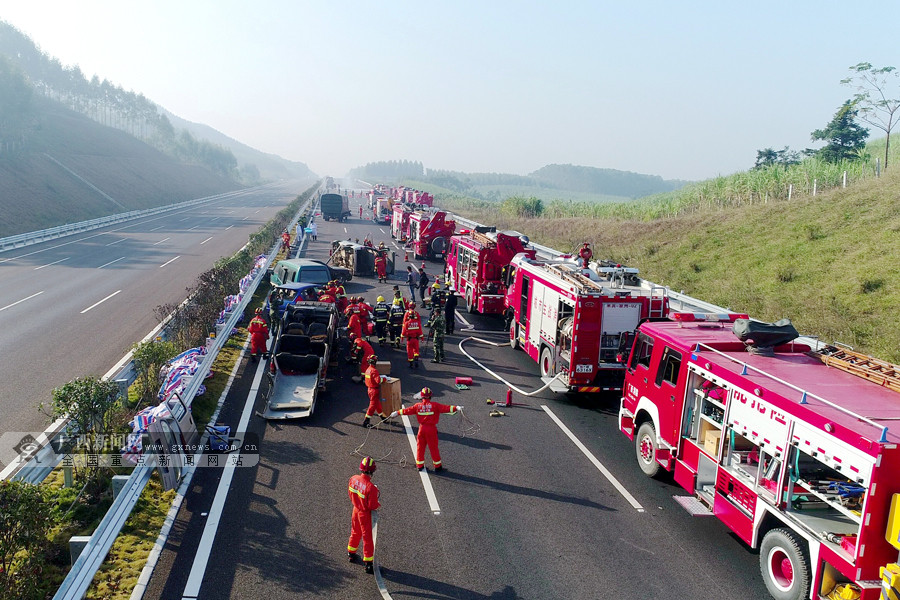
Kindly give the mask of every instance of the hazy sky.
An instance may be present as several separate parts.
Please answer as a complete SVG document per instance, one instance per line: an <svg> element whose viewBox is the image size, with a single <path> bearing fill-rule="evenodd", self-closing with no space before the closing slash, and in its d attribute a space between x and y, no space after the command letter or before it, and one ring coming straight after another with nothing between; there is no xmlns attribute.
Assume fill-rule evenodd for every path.
<svg viewBox="0 0 900 600"><path fill-rule="evenodd" d="M824 126L852 91L838 84L854 63L900 66L896 31L900 21L900 1L840 2L826 0L734 1L477 1L202 0L102 1L0 0L0 17L28 34L43 50L64 62L138 92L185 119L205 123L252 147L306 163L318 174L343 175L348 169L373 161L398 159L421 160L426 168L525 174L553 162L654 173L671 179L701 179L750 168L761 147L808 148L810 131Z"/></svg>

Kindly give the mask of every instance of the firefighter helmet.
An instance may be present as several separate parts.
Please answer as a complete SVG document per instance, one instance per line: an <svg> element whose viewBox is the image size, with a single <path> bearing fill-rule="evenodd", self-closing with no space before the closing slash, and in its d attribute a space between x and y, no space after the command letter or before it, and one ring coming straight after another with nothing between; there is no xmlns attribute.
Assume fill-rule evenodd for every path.
<svg viewBox="0 0 900 600"><path fill-rule="evenodd" d="M427 387L423 387L421 391L420 392L420 396L425 400L430 399L432 396L432 391L431 389Z"/></svg>
<svg viewBox="0 0 900 600"><path fill-rule="evenodd" d="M352 331L351 331L348 336L351 341L352 341L358 338L359 337L356 332Z"/></svg>
<svg viewBox="0 0 900 600"><path fill-rule="evenodd" d="M375 461L371 457L365 456L362 460L360 464L360 471L364 472L369 474L374 473L377 468Z"/></svg>
<svg viewBox="0 0 900 600"><path fill-rule="evenodd" d="M378 302L380 303L385 301L385 298L382 296L378 296L376 300L376 302Z"/></svg>
<svg viewBox="0 0 900 600"><path fill-rule="evenodd" d="M436 282L431 286L434 288L440 288L440 283Z"/></svg>
<svg viewBox="0 0 900 600"><path fill-rule="evenodd" d="M372 356L371 354L367 360L367 362L374 365L378 362L378 356L373 354Z"/></svg>
<svg viewBox="0 0 900 600"><path fill-rule="evenodd" d="M262 314L262 308L257 307L255 310L255 314Z"/></svg>

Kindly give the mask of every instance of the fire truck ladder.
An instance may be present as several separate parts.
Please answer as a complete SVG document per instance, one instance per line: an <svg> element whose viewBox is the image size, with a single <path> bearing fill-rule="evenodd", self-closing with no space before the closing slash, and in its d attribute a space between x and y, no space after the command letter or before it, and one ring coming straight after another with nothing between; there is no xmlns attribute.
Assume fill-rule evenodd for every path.
<svg viewBox="0 0 900 600"><path fill-rule="evenodd" d="M819 359L825 364L845 371L873 382L900 393L900 366L889 363L848 349L840 348L828 344L817 351L813 351L809 354Z"/></svg>
<svg viewBox="0 0 900 600"><path fill-rule="evenodd" d="M470 233L471 237L482 244L486 247L496 247L496 242L488 236L483 233L478 231L472 230Z"/></svg>
<svg viewBox="0 0 900 600"><path fill-rule="evenodd" d="M547 268L565 280L583 289L591 287L601 292L605 290L603 286L579 273L572 272L560 265L547 265Z"/></svg>

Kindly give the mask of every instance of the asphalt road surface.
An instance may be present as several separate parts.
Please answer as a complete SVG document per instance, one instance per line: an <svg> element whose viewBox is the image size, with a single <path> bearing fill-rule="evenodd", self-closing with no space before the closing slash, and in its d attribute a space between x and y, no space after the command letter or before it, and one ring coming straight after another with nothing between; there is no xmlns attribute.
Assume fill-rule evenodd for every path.
<svg viewBox="0 0 900 600"><path fill-rule="evenodd" d="M125 353L159 324L153 310L160 305L181 302L198 275L210 268L219 258L232 255L247 242L247 238L310 186L310 182L264 186L220 195L208 202L6 252L0 253L0 392L0 433L43 431L49 420L37 410L41 402L49 403L52 389L74 378L91 374L101 376L114 366Z"/></svg>
<svg viewBox="0 0 900 600"><path fill-rule="evenodd" d="M220 419L235 428L247 401L254 414L248 429L261 437L258 465L234 469L231 484L219 491L221 469L198 469L145 598L162 599L197 597L204 599L382 598L375 577L364 574L361 562L347 563L346 550L350 513L346 480L359 471L357 450L381 460L374 479L382 494L376 555L386 592L393 598L502 600L525 599L767 598L754 554L713 517L691 517L671 497L685 493L670 480L647 479L637 466L632 445L616 428L616 396L514 395L514 407L500 407L506 416L490 418L486 399L504 400L506 388L462 354L457 344L470 335L497 342L508 341L500 319L464 314L463 318L481 333L468 334L462 321L446 342L447 363L430 364L431 349L426 347L420 370L408 369L403 351L374 346L380 358L392 361L392 374L401 377L405 404L425 384L434 390L436 401L466 406L462 415L442 415L439 428L445 472L419 477L404 426L385 424L369 433L361 425L367 401L363 386L349 381L356 368L340 364L312 417L303 420L265 422L259 415L263 401L249 390L260 365L242 362ZM464 348L514 385L532 390L540 386L536 364L520 351L469 341ZM325 258L331 239L366 236L391 243L389 228L354 218L343 224L320 222L318 242L312 243L306 256ZM348 294L390 297L390 284L378 284L374 278L355 277L347 287ZM456 375L472 376L475 384L461 392L453 386ZM216 497L226 500L220 520L213 509ZM428 262L427 272L438 274L442 266ZM207 525L206 544L197 551ZM580 449L560 424L584 446ZM359 202L350 200L355 217ZM402 251L398 270L405 270ZM617 487L596 464L607 470Z"/></svg>

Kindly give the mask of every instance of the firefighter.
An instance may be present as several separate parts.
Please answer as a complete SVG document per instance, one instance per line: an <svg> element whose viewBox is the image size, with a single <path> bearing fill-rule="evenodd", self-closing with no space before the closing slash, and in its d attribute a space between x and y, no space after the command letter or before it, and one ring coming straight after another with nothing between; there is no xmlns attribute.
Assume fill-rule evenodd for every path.
<svg viewBox="0 0 900 600"><path fill-rule="evenodd" d="M350 478L348 486L348 494L353 507L351 522L351 531L347 548L349 560L353 563L361 539L363 543L363 558L366 573L373 574L374 552L374 544L372 532L372 512L380 508L379 499L379 491L376 485L370 480L377 467L374 460L368 456L363 458L360 464L361 473Z"/></svg>
<svg viewBox="0 0 900 600"><path fill-rule="evenodd" d="M284 229L281 235L282 245L282 250L288 253L290 246L290 234L287 229Z"/></svg>
<svg viewBox="0 0 900 600"><path fill-rule="evenodd" d="M346 296L346 292L343 284L336 280L333 282L337 306L339 313L343 313L346 309L349 303Z"/></svg>
<svg viewBox="0 0 900 600"><path fill-rule="evenodd" d="M445 333L448 335L454 333L456 317L456 310L458 299L454 289L450 286L444 306Z"/></svg>
<svg viewBox="0 0 900 600"><path fill-rule="evenodd" d="M265 355L267 351L266 344L269 337L269 329L265 321L262 316L262 308L256 308L255 315L251 320L248 327L248 331L251 336L251 359L254 363L258 359L257 355Z"/></svg>
<svg viewBox="0 0 900 600"><path fill-rule="evenodd" d="M419 346L420 338L423 334L420 314L415 310L413 302L411 306L404 316L403 326L401 336L407 339L407 353L408 363L410 368L418 368L419 354Z"/></svg>
<svg viewBox="0 0 900 600"><path fill-rule="evenodd" d="M433 311L430 319L428 325L431 329L429 335L433 342L434 348L434 357L430 362L439 363L444 361L444 354L445 320L443 310L438 308Z"/></svg>
<svg viewBox="0 0 900 600"><path fill-rule="evenodd" d="M270 293L269 300L269 327L274 330L274 326L278 319L283 303L283 297L281 289L275 289Z"/></svg>
<svg viewBox="0 0 900 600"><path fill-rule="evenodd" d="M583 267L587 267L589 262L592 257L592 251L588 242L584 242L582 247L579 251L579 256L583 262Z"/></svg>
<svg viewBox="0 0 900 600"><path fill-rule="evenodd" d="M436 282L432 286L432 291L430 299L431 307L432 311L438 310L442 310L444 303L445 295L441 288L440 283Z"/></svg>
<svg viewBox="0 0 900 600"><path fill-rule="evenodd" d="M351 380L355 383L359 383L363 381L363 377L368 366L368 360L370 356L374 355L374 350L369 342L351 333L350 357L346 360L350 364L359 365L359 374L351 376Z"/></svg>
<svg viewBox="0 0 900 600"><path fill-rule="evenodd" d="M381 400L380 383L387 378L381 376L376 366L378 359L376 355L372 354L366 359L367 367L364 374L364 379L367 391L369 402L362 425L365 427L371 427L370 418L373 414L377 414L383 419L387 418L382 409Z"/></svg>
<svg viewBox="0 0 900 600"><path fill-rule="evenodd" d="M363 333L363 337L367 338L371 333L373 328L372 323L372 317L373 307L367 303L365 301L363 297L356 297L357 307L360 317L361 326Z"/></svg>
<svg viewBox="0 0 900 600"><path fill-rule="evenodd" d="M362 337L362 333L361 322L358 314L351 313L348 321L347 330L351 336Z"/></svg>
<svg viewBox="0 0 900 600"><path fill-rule="evenodd" d="M464 408L461 406L447 405L432 401L432 391L426 387L413 397L421 401L409 407L404 407L390 414L390 419L399 415L416 415L419 425L417 437L416 460L416 468L420 471L424 469L426 445L430 452L435 471L441 471L443 467L438 446L437 425L441 414L454 414Z"/></svg>
<svg viewBox="0 0 900 600"><path fill-rule="evenodd" d="M336 301L332 288L328 287L321 291L318 295L318 301L320 302L335 303Z"/></svg>
<svg viewBox="0 0 900 600"><path fill-rule="evenodd" d="M375 269L377 276L379 282L386 282L387 278L387 274L386 272L387 266L387 262L385 256L383 252L379 252L374 261Z"/></svg>
<svg viewBox="0 0 900 600"><path fill-rule="evenodd" d="M396 300L402 300L402 295L398 285L394 285L392 289L393 289L393 299Z"/></svg>
<svg viewBox="0 0 900 600"><path fill-rule="evenodd" d="M378 338L378 342L381 347L385 345L387 334L387 328L390 311L390 309L383 296L378 296L375 307L373 309L373 314L375 326L375 332Z"/></svg>
<svg viewBox="0 0 900 600"><path fill-rule="evenodd" d="M405 312L401 298L395 298L390 309L389 320L390 337L392 345L399 348L401 334Z"/></svg>

